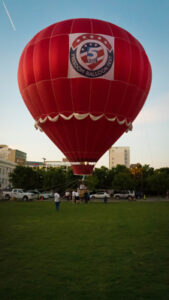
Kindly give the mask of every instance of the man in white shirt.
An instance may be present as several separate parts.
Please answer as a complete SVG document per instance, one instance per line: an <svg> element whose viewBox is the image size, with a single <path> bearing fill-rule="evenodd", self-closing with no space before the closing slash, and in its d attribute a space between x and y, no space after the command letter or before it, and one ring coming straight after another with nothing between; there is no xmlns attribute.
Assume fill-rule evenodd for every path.
<svg viewBox="0 0 169 300"><path fill-rule="evenodd" d="M55 192L54 195L54 200L56 207L57 212L59 210L60 202L60 197L59 193Z"/></svg>
<svg viewBox="0 0 169 300"><path fill-rule="evenodd" d="M75 203L79 203L79 192L77 190L75 193Z"/></svg>

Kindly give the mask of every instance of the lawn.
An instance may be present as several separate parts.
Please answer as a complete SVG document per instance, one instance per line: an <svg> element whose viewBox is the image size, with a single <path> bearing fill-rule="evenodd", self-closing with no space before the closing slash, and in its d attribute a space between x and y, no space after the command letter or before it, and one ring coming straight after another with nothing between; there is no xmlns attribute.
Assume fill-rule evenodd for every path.
<svg viewBox="0 0 169 300"><path fill-rule="evenodd" d="M94 203L73 205L72 203L61 203L60 211L56 212L53 202L42 201L29 203L14 202L0 202L0 300L31 299L44 300L48 299L53 300L78 300L85 299L90 300L119 299L132 300L169 299L169 203L122 202L118 203Z"/></svg>

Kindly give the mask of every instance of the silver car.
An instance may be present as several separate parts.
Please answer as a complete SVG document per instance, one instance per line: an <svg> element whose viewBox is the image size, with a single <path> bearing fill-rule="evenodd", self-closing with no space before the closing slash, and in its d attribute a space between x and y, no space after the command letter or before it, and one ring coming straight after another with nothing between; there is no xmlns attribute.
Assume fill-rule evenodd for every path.
<svg viewBox="0 0 169 300"><path fill-rule="evenodd" d="M90 199L104 199L105 197L110 198L110 195L106 192L97 192L94 194L90 195Z"/></svg>

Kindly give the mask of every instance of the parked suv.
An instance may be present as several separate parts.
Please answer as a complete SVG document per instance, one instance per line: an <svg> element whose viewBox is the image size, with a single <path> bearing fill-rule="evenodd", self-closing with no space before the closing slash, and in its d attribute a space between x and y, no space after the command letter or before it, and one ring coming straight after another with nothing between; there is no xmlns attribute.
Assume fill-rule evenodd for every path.
<svg viewBox="0 0 169 300"><path fill-rule="evenodd" d="M130 199L135 199L135 192L133 191L128 190L124 190L124 191L115 192L113 196L115 199L127 199L132 200Z"/></svg>

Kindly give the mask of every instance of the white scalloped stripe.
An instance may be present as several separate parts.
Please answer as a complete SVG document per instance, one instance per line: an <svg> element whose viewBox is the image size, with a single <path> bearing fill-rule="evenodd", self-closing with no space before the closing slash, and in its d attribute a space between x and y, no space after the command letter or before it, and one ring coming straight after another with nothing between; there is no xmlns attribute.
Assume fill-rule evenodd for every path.
<svg viewBox="0 0 169 300"><path fill-rule="evenodd" d="M48 120L52 122L57 122L59 118L60 117L65 120L69 120L73 118L73 117L78 120L82 120L88 117L88 116L92 119L90 120L96 121L104 117L107 121L112 122L118 121L116 122L120 125L121 125L125 124L128 128L126 131L132 130L132 124L131 122L127 122L127 119L119 120L116 116L111 118L109 118L104 114L98 115L100 116L95 116L90 113L81 114L77 113L73 113L68 116L67 116L63 114L57 114L57 115L53 117L49 116L47 116L43 118L39 118L39 119L35 124L35 128L41 130L40 124L43 124Z"/></svg>

